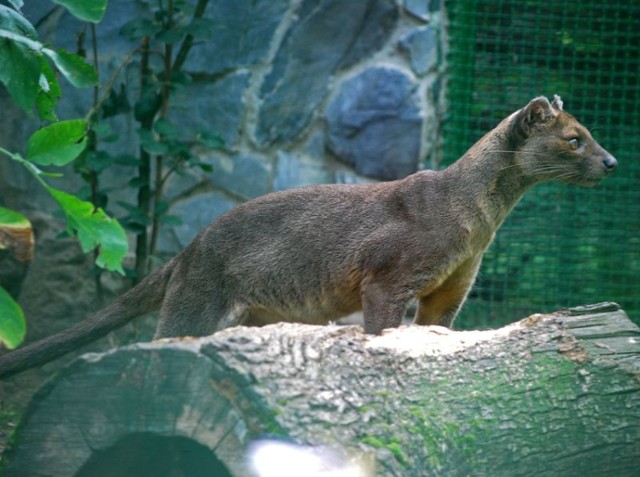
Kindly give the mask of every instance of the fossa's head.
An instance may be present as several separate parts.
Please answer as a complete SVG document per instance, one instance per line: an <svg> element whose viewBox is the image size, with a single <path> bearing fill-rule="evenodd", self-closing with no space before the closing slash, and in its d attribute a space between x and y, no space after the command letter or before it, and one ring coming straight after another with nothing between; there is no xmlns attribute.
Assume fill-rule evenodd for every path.
<svg viewBox="0 0 640 477"><path fill-rule="evenodd" d="M588 187L593 186L606 177L617 167L617 160L594 140L588 129L584 126L572 115L564 111L561 98L555 95L551 103L544 97L533 98L526 106L509 117L509 133L512 145L516 150L515 162L521 166L524 173L534 182L540 182L556 180Z"/></svg>

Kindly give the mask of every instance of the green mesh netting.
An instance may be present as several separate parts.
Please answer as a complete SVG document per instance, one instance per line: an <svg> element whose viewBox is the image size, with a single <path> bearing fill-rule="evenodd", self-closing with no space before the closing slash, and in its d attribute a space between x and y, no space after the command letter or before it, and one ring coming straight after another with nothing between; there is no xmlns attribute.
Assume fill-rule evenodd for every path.
<svg viewBox="0 0 640 477"><path fill-rule="evenodd" d="M458 0L447 1L449 48L447 56L449 73L447 118L443 130L443 156L445 165L454 161L503 118L536 96L560 94L564 101L564 108L591 129L595 138L620 161L615 174L593 190L560 184L542 185L529 192L506 221L486 255L475 287L457 322L458 327L498 326L530 313L607 300L618 301L636 322L640 320L640 1Z"/></svg>

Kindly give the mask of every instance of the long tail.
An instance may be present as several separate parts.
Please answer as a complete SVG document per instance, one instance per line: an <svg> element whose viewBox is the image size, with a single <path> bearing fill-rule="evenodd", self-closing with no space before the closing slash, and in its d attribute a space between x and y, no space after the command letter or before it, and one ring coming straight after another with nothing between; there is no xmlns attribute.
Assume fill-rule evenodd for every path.
<svg viewBox="0 0 640 477"><path fill-rule="evenodd" d="M156 310L160 308L173 267L173 260L166 264L148 276L144 280L103 309L90 317L61 332L6 354L0 357L0 380L33 367L39 366L92 342L123 326L137 316Z"/></svg>

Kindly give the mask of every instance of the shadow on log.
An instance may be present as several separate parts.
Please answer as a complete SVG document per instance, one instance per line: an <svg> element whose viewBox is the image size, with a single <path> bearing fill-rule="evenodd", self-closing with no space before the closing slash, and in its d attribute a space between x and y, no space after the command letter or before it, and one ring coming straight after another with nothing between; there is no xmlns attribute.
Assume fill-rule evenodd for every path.
<svg viewBox="0 0 640 477"><path fill-rule="evenodd" d="M84 355L64 369L36 394L3 457L4 476L184 475L235 476L253 475L245 458L249 443L265 436L311 446L325 446L372 464L376 476L536 475L541 476L637 475L640 464L640 331L615 304L602 304L545 315L534 315L499 330L456 332L440 327L401 327L377 337L364 335L358 326L324 327L282 323L261 328L232 328L203 339L168 340L119 348L107 353Z"/></svg>

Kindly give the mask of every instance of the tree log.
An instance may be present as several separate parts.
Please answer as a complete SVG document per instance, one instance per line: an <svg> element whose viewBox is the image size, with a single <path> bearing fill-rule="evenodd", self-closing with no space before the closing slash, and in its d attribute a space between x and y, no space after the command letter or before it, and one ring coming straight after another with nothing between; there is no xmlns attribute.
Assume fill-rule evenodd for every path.
<svg viewBox="0 0 640 477"><path fill-rule="evenodd" d="M251 475L245 456L249 443L262 437L280 438L304 445L325 446L374 462L376 476L502 476L638 475L640 468L640 331L615 304L604 304L545 315L535 315L498 330L458 332L439 327L404 326L377 336L364 335L359 326L317 326L281 323L260 328L232 328L202 339L165 340L119 348L106 353L84 355L62 370L37 393L30 404L3 459L5 476L196 475Z"/></svg>

